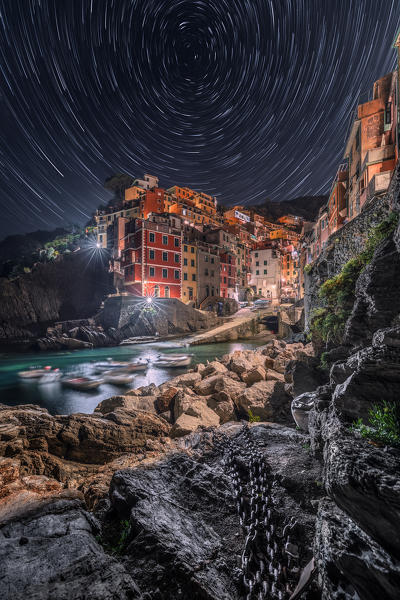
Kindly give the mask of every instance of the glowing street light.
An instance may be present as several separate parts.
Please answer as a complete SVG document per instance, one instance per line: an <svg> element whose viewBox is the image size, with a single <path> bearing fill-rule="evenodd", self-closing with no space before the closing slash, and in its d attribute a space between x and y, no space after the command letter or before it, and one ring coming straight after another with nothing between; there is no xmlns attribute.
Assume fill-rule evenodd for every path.
<svg viewBox="0 0 400 600"><path fill-rule="evenodd" d="M153 303L152 302L152 298L151 297L147 297L146 302L149 304Z"/></svg>

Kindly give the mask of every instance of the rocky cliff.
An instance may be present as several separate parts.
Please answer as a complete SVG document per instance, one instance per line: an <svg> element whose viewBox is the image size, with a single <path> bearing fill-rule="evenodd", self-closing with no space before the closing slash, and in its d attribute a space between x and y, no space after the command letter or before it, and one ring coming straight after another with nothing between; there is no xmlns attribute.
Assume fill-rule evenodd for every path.
<svg viewBox="0 0 400 600"><path fill-rule="evenodd" d="M113 291L109 274L105 265L94 260L90 261L87 252L83 251L64 256L51 263L39 264L29 273L20 276L13 280L0 279L0 343L14 341L22 343L45 333L47 326L55 321L71 319L81 319L89 317L96 312L105 296Z"/></svg>

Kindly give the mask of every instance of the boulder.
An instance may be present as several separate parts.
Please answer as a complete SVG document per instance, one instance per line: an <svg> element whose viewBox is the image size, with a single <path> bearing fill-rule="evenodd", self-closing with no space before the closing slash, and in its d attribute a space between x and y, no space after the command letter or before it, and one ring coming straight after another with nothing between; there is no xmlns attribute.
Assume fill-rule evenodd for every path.
<svg viewBox="0 0 400 600"><path fill-rule="evenodd" d="M200 427L218 426L220 421L219 417L212 409L207 406L206 402L200 400L192 401L183 414L178 417L170 432L170 437L172 438L181 437L195 431Z"/></svg>
<svg viewBox="0 0 400 600"><path fill-rule="evenodd" d="M221 375L211 375L213 376L207 377L195 384L194 388L194 392L200 395L204 396L209 395L213 393L216 385L222 377Z"/></svg>
<svg viewBox="0 0 400 600"><path fill-rule="evenodd" d="M253 368L249 371L243 374L242 377L243 381L248 385L246 386L250 386L254 383L265 380L266 378L266 372L265 368L261 366L258 366Z"/></svg>
<svg viewBox="0 0 400 600"><path fill-rule="evenodd" d="M227 367L225 365L218 361L213 361L210 363L208 363L202 371L202 374L201 374L203 378L208 377L212 375L222 374L226 374L228 371Z"/></svg>
<svg viewBox="0 0 400 600"><path fill-rule="evenodd" d="M171 411L173 407L175 397L179 390L177 387L172 386L166 388L163 392L158 395L155 400L155 408L158 413L163 413L167 411Z"/></svg>
<svg viewBox="0 0 400 600"><path fill-rule="evenodd" d="M224 392L234 401L237 399L246 387L245 382L237 381L228 376L220 376L216 382L214 386L214 393Z"/></svg>
<svg viewBox="0 0 400 600"><path fill-rule="evenodd" d="M276 371L271 368L268 368L266 374L266 380L273 381L277 381L284 382L285 378L283 374Z"/></svg>
<svg viewBox="0 0 400 600"><path fill-rule="evenodd" d="M253 366L251 362L244 357L242 352L238 351L233 353L232 357L229 364L229 369L241 377L245 373L251 370Z"/></svg>
<svg viewBox="0 0 400 600"><path fill-rule="evenodd" d="M230 421L237 421L235 406L233 402L228 395L224 392L219 392L216 396L212 396L207 399L207 403L208 407L212 409L220 418L220 424L226 423Z"/></svg>
<svg viewBox="0 0 400 600"><path fill-rule="evenodd" d="M100 532L99 524L93 516L86 511L78 494L69 490L64 490L63 495L55 499L45 500L34 506L30 506L9 521L3 522L0 534L0 596L5 600L41 600L45 598L63 599L82 598L86 600L108 600L115 597L121 600L140 599L141 594L132 578L117 559L106 553L96 538Z"/></svg>
<svg viewBox="0 0 400 600"><path fill-rule="evenodd" d="M171 380L167 382L167 383L176 387L192 387L202 379L202 375L198 372L189 372L175 377Z"/></svg>
<svg viewBox="0 0 400 600"><path fill-rule="evenodd" d="M145 411L156 415L155 401L157 400L157 396L115 396L104 400L95 408L95 412L99 412L105 415L112 412L117 408L121 408L129 410L136 410Z"/></svg>
<svg viewBox="0 0 400 600"><path fill-rule="evenodd" d="M262 421L281 421L288 418L289 412L289 397L285 392L283 383L275 381L261 381L245 389L235 402L241 412L244 416L248 416L250 411L255 416L259 416Z"/></svg>

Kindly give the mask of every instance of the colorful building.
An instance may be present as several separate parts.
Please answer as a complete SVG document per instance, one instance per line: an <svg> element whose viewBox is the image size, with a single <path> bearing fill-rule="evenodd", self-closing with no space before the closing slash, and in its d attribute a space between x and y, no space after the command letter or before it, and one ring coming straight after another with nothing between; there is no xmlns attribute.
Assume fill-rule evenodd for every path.
<svg viewBox="0 0 400 600"><path fill-rule="evenodd" d="M281 255L279 250L270 244L254 249L251 253L251 272L250 285L253 289L256 295L269 299L273 305L279 304L281 295L281 274L282 268Z"/></svg>
<svg viewBox="0 0 400 600"><path fill-rule="evenodd" d="M136 219L129 222L126 228L123 255L121 265L124 271L125 290L136 296L149 296L169 298L181 298L181 231L164 224L141 219Z"/></svg>
<svg viewBox="0 0 400 600"><path fill-rule="evenodd" d="M348 184L348 165L346 161L340 165L332 185L329 197L328 204L329 235L341 227L347 219L347 210L346 195Z"/></svg>
<svg viewBox="0 0 400 600"><path fill-rule="evenodd" d="M183 240L182 245L182 299L184 302L188 302L192 301L197 303L197 244Z"/></svg>
<svg viewBox="0 0 400 600"><path fill-rule="evenodd" d="M198 246L197 255L197 304L200 305L206 299L209 297L220 296L220 261L218 252L204 244Z"/></svg>
<svg viewBox="0 0 400 600"><path fill-rule="evenodd" d="M238 299L236 269L236 257L234 253L224 251L220 253L220 296L224 298L229 298Z"/></svg>

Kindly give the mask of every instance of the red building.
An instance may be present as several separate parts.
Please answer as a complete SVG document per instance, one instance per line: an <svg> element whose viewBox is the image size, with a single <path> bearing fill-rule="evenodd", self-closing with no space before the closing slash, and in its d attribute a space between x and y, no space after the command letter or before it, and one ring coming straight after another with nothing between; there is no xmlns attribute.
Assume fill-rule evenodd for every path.
<svg viewBox="0 0 400 600"><path fill-rule="evenodd" d="M165 190L157 187L150 190L147 190L140 195L139 207L139 214L142 219L147 219L150 213L156 213L160 214L165 212Z"/></svg>
<svg viewBox="0 0 400 600"><path fill-rule="evenodd" d="M125 245L122 266L124 270L124 278L125 290L136 296L149 296L169 298L181 298L181 232L165 224L151 222L140 219L134 219L126 226Z"/></svg>
<svg viewBox="0 0 400 600"><path fill-rule="evenodd" d="M220 296L224 298L235 298L237 293L236 276L236 259L234 254L229 252L220 253Z"/></svg>

